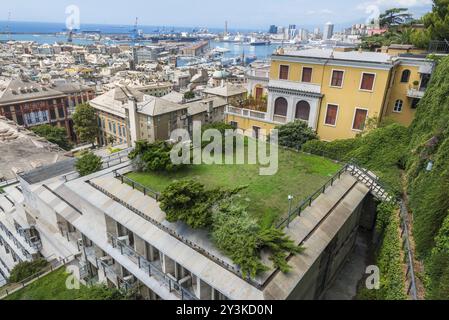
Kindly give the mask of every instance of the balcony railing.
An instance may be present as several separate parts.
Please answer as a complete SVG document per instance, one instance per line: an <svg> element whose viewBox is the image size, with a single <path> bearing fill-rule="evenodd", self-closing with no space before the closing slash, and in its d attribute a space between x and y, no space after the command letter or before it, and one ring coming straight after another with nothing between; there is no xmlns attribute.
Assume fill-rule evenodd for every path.
<svg viewBox="0 0 449 320"><path fill-rule="evenodd" d="M250 110L251 109L246 109L229 106L227 107L226 108L226 113L233 115L236 115L257 120L261 120L268 121L268 114L263 112Z"/></svg>
<svg viewBox="0 0 449 320"><path fill-rule="evenodd" d="M0 230L4 231L3 232L14 244L22 253L25 258L30 260L32 259L32 255L31 254L10 231L1 221L0 224Z"/></svg>
<svg viewBox="0 0 449 320"><path fill-rule="evenodd" d="M421 89L414 88L410 88L409 90L408 88L407 96L411 98L423 99L422 98L424 97L425 93L425 88L419 88Z"/></svg>
<svg viewBox="0 0 449 320"><path fill-rule="evenodd" d="M163 284L168 288L170 292L174 291L179 294L182 300L197 300L196 296L185 288L179 284L179 282L175 281L162 271L162 269L153 262L148 261L147 259L138 253L132 248L112 234L108 233L108 237L113 247L119 250L121 254L126 256L135 264L141 269L146 271L150 277L153 277Z"/></svg>

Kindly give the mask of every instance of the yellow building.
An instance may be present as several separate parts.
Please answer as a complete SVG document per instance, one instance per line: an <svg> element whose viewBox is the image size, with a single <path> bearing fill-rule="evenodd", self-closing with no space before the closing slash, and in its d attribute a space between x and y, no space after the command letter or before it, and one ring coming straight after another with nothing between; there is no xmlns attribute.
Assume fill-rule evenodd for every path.
<svg viewBox="0 0 449 320"><path fill-rule="evenodd" d="M425 58L411 55L399 56L383 53L321 49L313 49L298 51L285 51L281 49L272 56L269 78L259 80L252 78L250 92L255 92L257 88L265 85L268 93L268 109L266 113L230 107L227 110L227 121L240 129L249 130L253 129L258 134L259 129L272 129L276 126L297 120L307 121L310 127L316 131L322 140L329 141L339 139L352 138L364 130L368 119L380 120L389 117L405 125L409 125L413 119L417 103L422 97L433 70L433 62Z"/></svg>

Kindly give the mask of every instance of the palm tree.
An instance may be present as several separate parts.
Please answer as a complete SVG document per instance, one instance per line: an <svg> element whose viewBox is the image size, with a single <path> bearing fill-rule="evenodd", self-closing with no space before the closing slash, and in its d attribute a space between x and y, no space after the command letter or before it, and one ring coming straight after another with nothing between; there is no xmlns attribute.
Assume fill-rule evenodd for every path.
<svg viewBox="0 0 449 320"><path fill-rule="evenodd" d="M406 8L393 8L387 10L382 14L379 17L380 26L385 28L389 28L401 25L409 22L412 18L412 14L408 13L408 9Z"/></svg>

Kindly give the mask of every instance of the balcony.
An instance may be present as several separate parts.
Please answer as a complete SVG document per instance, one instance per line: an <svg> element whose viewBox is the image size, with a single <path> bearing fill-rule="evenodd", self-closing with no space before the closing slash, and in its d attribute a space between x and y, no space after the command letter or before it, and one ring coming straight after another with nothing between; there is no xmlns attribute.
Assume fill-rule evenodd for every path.
<svg viewBox="0 0 449 320"><path fill-rule="evenodd" d="M416 89L418 88L410 88L407 93L407 97L411 98L422 99L424 97L426 88L425 90L425 88Z"/></svg>
<svg viewBox="0 0 449 320"><path fill-rule="evenodd" d="M321 95L321 86L319 85L309 83L299 82L284 80L270 80L269 85L268 85L270 89L277 89L284 90L295 91L314 94Z"/></svg>
<svg viewBox="0 0 449 320"><path fill-rule="evenodd" d="M233 115L237 115L242 117L251 119L256 120L268 121L268 114L264 112L256 111L247 109L239 108L228 106L225 111L228 114Z"/></svg>
<svg viewBox="0 0 449 320"><path fill-rule="evenodd" d="M146 258L142 256L138 253L131 247L123 241L111 234L108 234L108 238L113 247L120 251L121 254L128 257L131 261L139 267L139 269L145 270L149 277L153 277L168 288L170 292L174 292L179 295L182 300L197 300L196 296L186 288L182 284L183 280L178 281L169 275L163 272L160 264L155 261L150 262Z"/></svg>

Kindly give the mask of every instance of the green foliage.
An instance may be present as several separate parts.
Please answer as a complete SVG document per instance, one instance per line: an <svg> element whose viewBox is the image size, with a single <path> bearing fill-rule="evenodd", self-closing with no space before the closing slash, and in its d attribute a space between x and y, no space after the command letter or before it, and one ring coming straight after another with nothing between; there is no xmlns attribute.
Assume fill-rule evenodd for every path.
<svg viewBox="0 0 449 320"><path fill-rule="evenodd" d="M416 114L416 118L411 127L410 150L410 155L408 163L408 191L410 195L410 206L414 215L414 230L417 250L420 257L428 257L435 244L435 239L449 209L449 128L447 124L449 120L449 58L444 58L438 66L425 95L421 102ZM430 161L434 162L433 170L429 172L425 169Z"/></svg>
<svg viewBox="0 0 449 320"><path fill-rule="evenodd" d="M182 180L173 183L164 190L160 199L160 207L167 215L167 220L173 222L182 221L194 229L209 227L211 225L212 207L217 204L222 200L226 199L239 192L242 188L231 190L224 190L220 189L206 190L203 185L193 180Z"/></svg>
<svg viewBox="0 0 449 320"><path fill-rule="evenodd" d="M436 238L436 245L428 262L428 273L430 281L427 295L429 299L438 300L447 300L449 296L449 214L448 214Z"/></svg>
<svg viewBox="0 0 449 320"><path fill-rule="evenodd" d="M438 65L424 97L421 101L417 111L415 119L410 129L410 136L409 157L407 165L408 189L410 196L410 207L414 216L413 230L418 254L424 260L427 279L426 287L428 299L447 299L449 295L449 147L449 78L449 58L445 57ZM442 9L442 15L447 17L449 1L435 1L439 4L434 11ZM430 172L425 169L431 160L434 166ZM445 8L439 8L443 2L447 4Z"/></svg>
<svg viewBox="0 0 449 320"><path fill-rule="evenodd" d="M190 100L195 98L195 93L191 91L189 91L184 94L184 98L187 100Z"/></svg>
<svg viewBox="0 0 449 320"><path fill-rule="evenodd" d="M252 218L242 206L227 202L221 205L219 209L214 212L213 219L213 228L212 237L217 246L237 264L240 266L244 277L249 276L253 278L261 272L268 270L268 267L263 264L260 256L263 249L269 250L275 268L279 268L282 272L286 273L290 271L290 267L287 263L287 258L288 254L296 254L301 253L303 249L295 245L283 232L272 227L264 229L260 227L256 220Z"/></svg>
<svg viewBox="0 0 449 320"><path fill-rule="evenodd" d="M401 254L402 250L402 243L400 235L400 219L398 214L398 210L392 203L382 203L378 205L377 211L378 215L376 229L377 232L382 235L381 245L375 257L375 263L380 269L380 290L370 290L363 288L358 294L358 300L407 300L404 282L405 282L405 277L403 261Z"/></svg>
<svg viewBox="0 0 449 320"><path fill-rule="evenodd" d="M95 109L88 104L79 104L76 108L75 112L72 117L73 119L75 132L76 132L81 143L91 143L93 144L96 140L98 133L98 125L96 113Z"/></svg>
<svg viewBox="0 0 449 320"><path fill-rule="evenodd" d="M303 146L302 150L305 152L322 156L332 159L342 161L350 161L349 153L359 147L361 143L361 139L359 138L357 139L336 140L330 143L318 140L314 140L306 142Z"/></svg>
<svg viewBox="0 0 449 320"><path fill-rule="evenodd" d="M109 288L105 285L96 285L92 286L83 288L82 293L80 300L112 301L127 300L127 295L122 292L116 288Z"/></svg>
<svg viewBox="0 0 449 320"><path fill-rule="evenodd" d="M88 152L83 154L80 158L78 158L76 162L75 167L78 173L82 176L86 176L96 172L102 169L102 161L101 157L97 156L91 152Z"/></svg>
<svg viewBox="0 0 449 320"><path fill-rule="evenodd" d="M422 19L423 22L429 35L430 39L435 40L445 40L449 39L449 0L434 0L434 3L432 11L424 16Z"/></svg>
<svg viewBox="0 0 449 320"><path fill-rule="evenodd" d="M354 160L359 164L375 172L396 194L400 194L402 190L400 172L398 169L404 166L408 145L408 132L406 128L398 124L393 124L379 128L369 131L366 135L357 137L353 139L337 140L332 142L316 141L307 142L303 147L303 151L347 162Z"/></svg>
<svg viewBox="0 0 449 320"><path fill-rule="evenodd" d="M67 301L80 300L125 300L129 298L126 295L120 291L114 288L108 288L104 285L100 285L89 287L80 284L80 290L68 290L66 286L66 280L69 275L63 267L37 280L28 286L8 296L5 300L63 300Z"/></svg>
<svg viewBox="0 0 449 320"><path fill-rule="evenodd" d="M22 281L36 274L48 266L48 262L44 259L40 259L30 262L24 262L20 263L14 267L10 274L9 282L13 283L17 283Z"/></svg>
<svg viewBox="0 0 449 320"><path fill-rule="evenodd" d="M260 254L263 249L269 250L274 266L287 273L290 269L286 262L287 254L292 253L301 253L301 248L297 247L283 232L272 227L262 228L258 223L243 207L232 203L232 198L244 188L226 190L220 189L206 190L203 184L190 180L182 180L169 185L163 193L160 202L161 209L167 214L167 221L172 222L182 221L194 229L207 228L211 230L212 238L217 247L221 250L240 266L244 275L254 277L259 273L269 269L261 261Z"/></svg>
<svg viewBox="0 0 449 320"><path fill-rule="evenodd" d="M158 172L168 172L175 171L181 168L182 165L174 165L171 159L170 154L172 150L172 146L165 142L157 142L152 144L147 141L138 141L135 148L129 155L129 159L131 159L135 170L142 172L149 172L153 171Z"/></svg>
<svg viewBox="0 0 449 320"><path fill-rule="evenodd" d="M203 125L202 128L202 133L203 135L205 131L210 130L218 130L220 133L222 137L222 147L225 148L232 147L226 145L226 131L229 130L235 130L231 125L223 122L216 122L211 124ZM213 141L212 137L210 141L204 141L203 140L202 145L203 149L205 147ZM235 146L235 139L233 139L233 146Z"/></svg>
<svg viewBox="0 0 449 320"><path fill-rule="evenodd" d="M296 121L274 128L279 131L279 145L297 150L301 149L302 145L308 141L317 139L318 138L315 132L309 127L307 122L301 121Z"/></svg>
<svg viewBox="0 0 449 320"><path fill-rule="evenodd" d="M398 26L406 23L410 21L412 17L412 14L408 13L408 9L406 8L393 8L387 10L379 16L379 23L381 27L389 28L394 26Z"/></svg>
<svg viewBox="0 0 449 320"><path fill-rule="evenodd" d="M64 150L69 151L72 147L72 146L68 139L66 129L64 128L46 124L41 126L32 127L31 130L38 135L44 138L50 142L57 145Z"/></svg>

